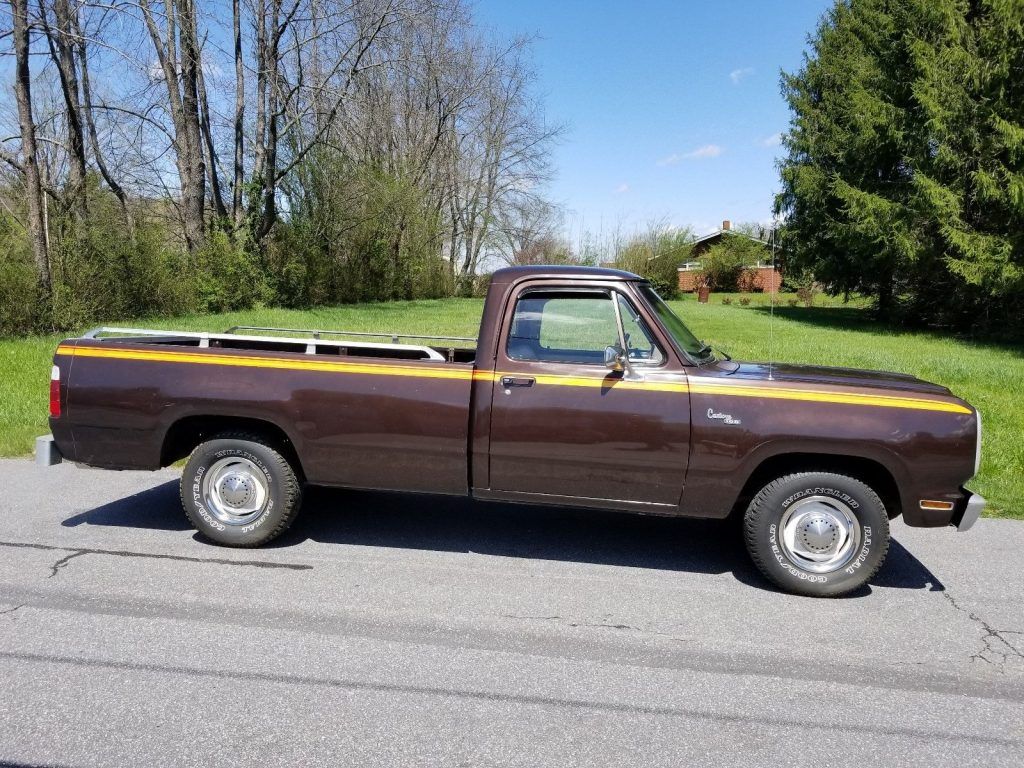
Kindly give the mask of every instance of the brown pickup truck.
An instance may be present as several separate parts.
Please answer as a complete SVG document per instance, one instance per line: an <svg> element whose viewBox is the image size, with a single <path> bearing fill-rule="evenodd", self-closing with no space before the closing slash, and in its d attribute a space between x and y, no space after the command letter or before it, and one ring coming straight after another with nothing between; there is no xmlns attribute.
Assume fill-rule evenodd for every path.
<svg viewBox="0 0 1024 768"><path fill-rule="evenodd" d="M943 387L895 373L734 362L699 341L641 277L606 268L529 267L500 270L492 278L477 340L395 336L386 342L367 340L384 335L237 329L219 335L101 328L57 346L51 384L52 458L113 469L156 469L188 457L180 486L188 518L207 539L229 546L259 546L284 532L298 513L303 484L470 496L478 499L602 508L649 514L742 519L746 546L764 575L786 590L823 597L846 593L865 583L881 565L889 545L889 520L900 513L910 526L970 528L985 502L962 487L979 470L981 427L979 412Z"/></svg>

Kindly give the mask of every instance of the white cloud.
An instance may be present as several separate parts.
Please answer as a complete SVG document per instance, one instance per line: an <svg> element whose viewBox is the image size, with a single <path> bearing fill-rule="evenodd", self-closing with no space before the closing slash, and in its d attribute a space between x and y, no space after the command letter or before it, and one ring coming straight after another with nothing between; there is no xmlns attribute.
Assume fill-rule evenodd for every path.
<svg viewBox="0 0 1024 768"><path fill-rule="evenodd" d="M729 78L735 86L743 79L749 75L753 74L754 70L752 67L745 67L732 70L729 74Z"/></svg>
<svg viewBox="0 0 1024 768"><path fill-rule="evenodd" d="M677 165L684 160L693 159L701 159L718 157L724 150L720 145L712 144L707 144L685 153L673 153L658 160L656 164L661 167L672 166Z"/></svg>
<svg viewBox="0 0 1024 768"><path fill-rule="evenodd" d="M723 150L721 146L714 144L708 144L697 148L690 152L686 153L683 157L689 159L700 159L717 157L722 154Z"/></svg>
<svg viewBox="0 0 1024 768"><path fill-rule="evenodd" d="M760 140L758 143L764 147L776 147L781 145L782 141L782 132L777 132Z"/></svg>
<svg viewBox="0 0 1024 768"><path fill-rule="evenodd" d="M623 194L629 192L631 188L628 183L621 183L615 190L615 194Z"/></svg>

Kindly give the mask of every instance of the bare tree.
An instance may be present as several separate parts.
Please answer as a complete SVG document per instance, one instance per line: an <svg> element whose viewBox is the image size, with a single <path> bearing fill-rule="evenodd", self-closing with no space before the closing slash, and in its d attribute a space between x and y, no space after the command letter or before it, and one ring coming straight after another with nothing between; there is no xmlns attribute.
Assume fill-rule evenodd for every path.
<svg viewBox="0 0 1024 768"><path fill-rule="evenodd" d="M44 219L44 206L42 186L38 165L36 135L32 111L31 76L29 63L30 47L27 0L10 0L12 15L12 34L16 58L15 77L15 90L21 137L21 161L20 165L12 158L7 160L22 170L26 189L29 235L41 288L47 296L51 290L51 281L47 234Z"/></svg>
<svg viewBox="0 0 1024 768"><path fill-rule="evenodd" d="M242 42L240 0L232 0L233 53L235 76L236 80L233 128L233 146L232 219L235 229L241 228L244 219L243 198L244 174L244 126L245 104L245 72Z"/></svg>
<svg viewBox="0 0 1024 768"><path fill-rule="evenodd" d="M350 93L356 76L363 67L372 67L371 54L388 28L400 22L407 15L404 0L356 0L349 5L335 0L325 19L317 19L321 28L330 31L330 40L335 44L334 63L310 92L304 68L304 48L329 33L312 30L305 22L302 30L297 30L295 21L302 0L257 0L255 11L257 84L255 144L253 182L261 188L249 216L254 220L253 233L258 244L264 240L278 219L277 197L280 182L301 163L312 149L322 145ZM281 157L281 135L289 136L288 157ZM286 44L286 35L293 35L294 43Z"/></svg>
<svg viewBox="0 0 1024 768"><path fill-rule="evenodd" d="M86 176L85 134L83 123L75 47L75 18L69 0L51 0L55 23L51 25L49 19L49 11L44 0L40 4L40 18L45 32L50 54L57 68L66 112L64 119L66 126L69 170L67 195L70 199L70 206L79 220L83 220L86 215L85 182Z"/></svg>
<svg viewBox="0 0 1024 768"><path fill-rule="evenodd" d="M574 260L569 244L561 231L563 222L562 210L542 198L525 194L522 198L505 207L494 227L495 240L494 249L501 261L510 266L566 262Z"/></svg>
<svg viewBox="0 0 1024 768"><path fill-rule="evenodd" d="M462 244L462 259L458 280L461 292L467 292L477 272L481 255L503 207L528 194L547 177L548 148L560 131L559 127L546 124L539 116L539 107L530 100L530 87L534 77L524 62L529 41L520 37L505 49L490 52L479 62L481 100L470 113L468 129L458 139L454 170L456 190L451 203L452 217Z"/></svg>
<svg viewBox="0 0 1024 768"><path fill-rule="evenodd" d="M180 206L184 236L189 252L194 253L203 246L205 239L206 166L204 158L198 87L200 61L197 43L195 6L191 0L165 0L162 12L155 12L149 0L140 0L140 6L165 82L174 130L174 147L180 183Z"/></svg>
<svg viewBox="0 0 1024 768"><path fill-rule="evenodd" d="M199 103L200 125L202 133L205 163L209 174L209 185L215 212L221 222L228 222L228 212L222 194L218 165L218 159L213 131L211 123L211 111L209 105L201 55L202 50L196 37L197 33L194 23L189 29L191 36L190 45L197 53L196 82L196 89Z"/></svg>
<svg viewBox="0 0 1024 768"><path fill-rule="evenodd" d="M135 227L134 220L128 203L127 194L122 186L112 173L105 156L100 140L93 108L92 88L89 70L88 44L86 36L82 32L82 26L76 12L71 17L81 77L82 99L82 111L94 160L101 175L108 187L117 199L123 214L129 237L134 240Z"/></svg>
<svg viewBox="0 0 1024 768"><path fill-rule="evenodd" d="M426 281L437 296L459 283L464 292L499 257L509 261L556 257L562 244L556 217L542 201L549 149L558 129L546 123L534 97L527 39L503 43L475 28L470 0L232 0L231 6L198 0L38 0L29 15L28 0L8 0L14 21L10 34L15 62L18 127L0 99L0 123L7 121L7 141L22 138L19 152L0 147L0 160L10 170L0 197L8 215L24 221L42 284L67 278L66 269L107 270L114 251L125 261L116 268L129 276L134 252L154 263L205 269L213 283L235 263L263 271L272 287L295 278L316 286L297 301L414 296ZM127 243L68 242L85 229L67 224L84 219L99 232L112 232L104 215L115 199L126 226ZM202 250L213 227L228 228L240 255L261 257L236 261L188 258ZM294 258L276 242L295 242L305 251ZM27 206L12 204L24 184ZM364 293L358 283L365 280L376 286Z"/></svg>

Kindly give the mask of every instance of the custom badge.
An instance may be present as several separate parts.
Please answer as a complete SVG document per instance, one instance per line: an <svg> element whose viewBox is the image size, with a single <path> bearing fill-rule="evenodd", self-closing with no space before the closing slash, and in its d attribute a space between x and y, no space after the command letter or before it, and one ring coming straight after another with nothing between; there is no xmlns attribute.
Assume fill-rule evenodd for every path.
<svg viewBox="0 0 1024 768"><path fill-rule="evenodd" d="M724 423L730 425L739 425L742 423L740 419L736 419L730 414L722 413L714 411L712 408L708 408L707 413L707 419L720 420Z"/></svg>

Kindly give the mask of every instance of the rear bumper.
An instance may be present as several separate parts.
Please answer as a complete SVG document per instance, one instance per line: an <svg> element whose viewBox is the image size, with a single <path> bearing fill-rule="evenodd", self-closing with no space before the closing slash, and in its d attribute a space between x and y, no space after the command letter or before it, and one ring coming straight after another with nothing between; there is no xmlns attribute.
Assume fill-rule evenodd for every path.
<svg viewBox="0 0 1024 768"><path fill-rule="evenodd" d="M966 502L958 510L954 515L951 522L959 532L964 532L968 530L976 523L987 503L985 499L981 496L965 490L966 498Z"/></svg>
<svg viewBox="0 0 1024 768"><path fill-rule="evenodd" d="M52 435L45 435L36 438L35 451L35 461L37 465L45 467L55 465L62 462L63 456Z"/></svg>

